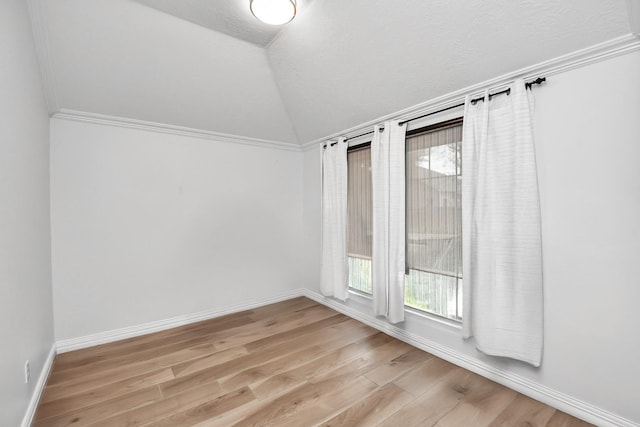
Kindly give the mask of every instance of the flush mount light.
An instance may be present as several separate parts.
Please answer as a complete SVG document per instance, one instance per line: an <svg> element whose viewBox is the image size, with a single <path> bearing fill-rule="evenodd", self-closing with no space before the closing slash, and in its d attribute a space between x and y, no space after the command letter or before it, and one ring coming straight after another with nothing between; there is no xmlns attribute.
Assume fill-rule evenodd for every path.
<svg viewBox="0 0 640 427"><path fill-rule="evenodd" d="M250 8L253 15L262 22L272 25L281 25L289 22L296 16L296 0L250 0Z"/></svg>

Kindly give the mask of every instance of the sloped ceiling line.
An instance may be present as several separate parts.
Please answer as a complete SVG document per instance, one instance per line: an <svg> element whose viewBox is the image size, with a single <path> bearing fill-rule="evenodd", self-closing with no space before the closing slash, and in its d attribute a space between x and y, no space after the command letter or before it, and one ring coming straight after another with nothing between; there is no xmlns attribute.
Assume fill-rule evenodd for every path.
<svg viewBox="0 0 640 427"><path fill-rule="evenodd" d="M264 48L174 17L142 3L175 4L174 0L29 0L38 54L50 114L63 109L203 130L216 133L299 144L359 126L375 117L384 117L427 100L437 100L461 89L557 57L629 34L629 22L636 32L639 0L497 0L490 2L453 3L447 0L406 0L400 9L378 0L317 0ZM205 3L201 0L185 0L180 7ZM207 2L208 7L217 8L218 2Z"/></svg>
<svg viewBox="0 0 640 427"><path fill-rule="evenodd" d="M55 111L65 109L167 124L287 143L298 143L263 48L216 31L212 31L130 0L32 0L44 15L39 25L46 24L46 38L50 68L43 67L44 75L53 75L46 84L55 90Z"/></svg>
<svg viewBox="0 0 640 427"><path fill-rule="evenodd" d="M639 37L640 37L640 0L627 0L627 2L629 17L630 25L632 33Z"/></svg>
<svg viewBox="0 0 640 427"><path fill-rule="evenodd" d="M541 76L548 77L574 69L640 50L640 37L629 34L555 58L514 71L503 75L444 95L439 97L375 119L342 131L331 134L303 144L302 148L306 151L322 144L328 140L340 137L350 138L371 129L376 125L388 120L405 120L445 108L463 101L467 94L479 94L485 89L489 89L493 92L506 88L508 84L518 77L528 80Z"/></svg>
<svg viewBox="0 0 640 427"><path fill-rule="evenodd" d="M268 47L268 54L300 141L304 143L416 104L426 99L433 99L478 82L630 33L626 2L617 0L526 0L515 2L507 0L456 2L444 0L405 0L400 8L383 1L349 0L324 0L314 5L309 14L296 21Z"/></svg>
<svg viewBox="0 0 640 427"><path fill-rule="evenodd" d="M59 110L58 98L56 92L55 74L54 74L45 21L43 17L42 5L37 5L35 0L28 0L27 4L32 25L36 53L40 69L41 78L43 83L44 94L48 112L50 115Z"/></svg>
<svg viewBox="0 0 640 427"><path fill-rule="evenodd" d="M273 26L258 21L251 13L249 9L249 0L222 1L202 0L132 0L149 7L212 30L217 31L262 47L269 45L282 31L286 30L287 26ZM297 0L297 16L305 13L312 0Z"/></svg>

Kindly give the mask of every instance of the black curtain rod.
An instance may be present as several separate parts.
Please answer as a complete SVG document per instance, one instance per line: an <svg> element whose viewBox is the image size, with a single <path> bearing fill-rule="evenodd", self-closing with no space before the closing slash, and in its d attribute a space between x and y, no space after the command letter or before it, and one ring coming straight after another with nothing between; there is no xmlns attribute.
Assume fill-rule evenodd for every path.
<svg viewBox="0 0 640 427"><path fill-rule="evenodd" d="M464 102L456 105L444 108L440 110L432 112L416 117L399 122L399 126L400 125L419 119L433 115L446 111L464 106ZM536 85L544 83L546 81L546 77L539 77L532 81L525 83L525 89L530 89L534 84ZM509 95L511 89L507 87L507 89L497 92L489 94L489 100L494 97L503 94ZM480 101L484 101L484 96L470 100L473 105Z"/></svg>
<svg viewBox="0 0 640 427"><path fill-rule="evenodd" d="M433 115L453 109L461 107L465 105L464 102L456 105L451 106L416 117L399 122L399 125L402 125L412 121L427 117ZM539 77L534 80L525 83L525 89L531 89L533 85L538 85L544 83L547 79L544 77ZM489 100L494 97L503 94L510 94L510 88L503 90L495 93L489 94ZM369 131L352 137L345 138L345 142L354 139L374 133L374 131ZM473 105L480 101L484 101L484 96L470 100ZM338 143L331 143L331 147L332 146Z"/></svg>

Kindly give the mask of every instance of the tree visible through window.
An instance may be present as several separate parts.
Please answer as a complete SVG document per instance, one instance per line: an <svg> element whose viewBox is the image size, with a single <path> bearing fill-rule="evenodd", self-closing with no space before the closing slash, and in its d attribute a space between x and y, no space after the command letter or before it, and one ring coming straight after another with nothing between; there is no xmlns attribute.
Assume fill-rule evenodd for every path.
<svg viewBox="0 0 640 427"><path fill-rule="evenodd" d="M451 319L460 320L462 311L461 303L462 257L461 218L461 155L462 119L408 132L406 143L406 251L407 273L405 284L405 305ZM371 159L369 146L362 146L348 151L348 239L349 285L352 289L371 294L372 212Z"/></svg>

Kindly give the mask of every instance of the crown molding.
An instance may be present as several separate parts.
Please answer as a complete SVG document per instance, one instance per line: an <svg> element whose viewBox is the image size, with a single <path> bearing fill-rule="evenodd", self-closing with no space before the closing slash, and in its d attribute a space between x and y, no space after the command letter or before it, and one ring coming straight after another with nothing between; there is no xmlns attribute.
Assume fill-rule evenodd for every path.
<svg viewBox="0 0 640 427"><path fill-rule="evenodd" d="M478 94L487 89L494 91L505 89L515 78L522 78L527 80L542 76L548 77L636 51L640 50L640 37L631 33L626 35L539 63L464 88L390 114L321 138L301 144L302 151L306 151L316 145L324 143L326 140L341 137L349 138L366 131L375 125L388 120L404 120L432 112L461 103L466 95ZM632 2L637 0L627 0Z"/></svg>
<svg viewBox="0 0 640 427"><path fill-rule="evenodd" d="M48 112L50 115L59 110L59 104L56 89L57 88L51 53L48 41L47 30L43 8L46 7L44 2L39 0L28 0L27 2L37 58L39 65L44 94Z"/></svg>
<svg viewBox="0 0 640 427"><path fill-rule="evenodd" d="M56 119L119 127L162 133L223 142L267 148L298 152L301 152L301 147L296 144L248 137L221 133L205 130L159 123L127 118L64 109L51 115L51 117Z"/></svg>

